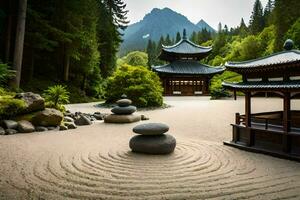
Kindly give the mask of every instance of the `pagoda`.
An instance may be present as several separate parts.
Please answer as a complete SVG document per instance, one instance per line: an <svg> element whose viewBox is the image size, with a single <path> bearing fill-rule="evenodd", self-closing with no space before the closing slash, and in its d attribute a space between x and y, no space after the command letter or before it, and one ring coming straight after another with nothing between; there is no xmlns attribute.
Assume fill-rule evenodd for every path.
<svg viewBox="0 0 300 200"><path fill-rule="evenodd" d="M162 50L159 58L170 63L165 65L159 66L152 66L153 71L157 72L162 82L164 89L164 95L170 96L173 95L191 96L196 95L209 95L209 90L210 80L214 75L223 73L225 69L221 67L211 67L207 65L199 63L199 61L204 58L208 56L212 49L211 47L203 47L195 44L187 39L186 30L183 30L183 38L176 44L172 46L162 46Z"/></svg>
<svg viewBox="0 0 300 200"><path fill-rule="evenodd" d="M233 128L233 138L231 142L225 142L224 144L247 150L300 161L300 111L296 110L291 110L291 100L300 97L300 50L293 50L293 41L287 40L284 45L285 50L268 56L252 60L241 62L229 62L225 64L227 70L236 72L242 75L242 82L236 83L230 83L224 82L223 86L228 89L235 91L239 91L245 93L245 115L236 114L235 124L232 124ZM262 93L270 93L283 98L283 109L279 111L255 113L251 113L251 98Z"/></svg>

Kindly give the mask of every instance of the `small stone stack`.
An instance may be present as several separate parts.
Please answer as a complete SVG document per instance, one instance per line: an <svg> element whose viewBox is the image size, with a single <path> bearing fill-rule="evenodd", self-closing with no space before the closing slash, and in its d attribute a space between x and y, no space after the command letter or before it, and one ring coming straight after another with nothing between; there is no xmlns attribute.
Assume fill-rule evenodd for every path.
<svg viewBox="0 0 300 200"><path fill-rule="evenodd" d="M133 132L134 132L140 135L135 136L130 140L129 145L132 151L137 153L152 154L156 155L157 154L169 154L173 152L176 146L176 139L172 136L164 133L168 132L169 128L167 125L160 123L149 123L147 124L142 124L137 126L133 128Z"/></svg>
<svg viewBox="0 0 300 200"><path fill-rule="evenodd" d="M110 111L114 114L107 115L104 119L104 122L107 123L129 123L136 122L141 120L141 116L135 115L132 113L136 112L137 108L136 107L131 105L132 103L132 101L125 96L123 94L122 97L124 99L121 99L116 102L118 104Z"/></svg>

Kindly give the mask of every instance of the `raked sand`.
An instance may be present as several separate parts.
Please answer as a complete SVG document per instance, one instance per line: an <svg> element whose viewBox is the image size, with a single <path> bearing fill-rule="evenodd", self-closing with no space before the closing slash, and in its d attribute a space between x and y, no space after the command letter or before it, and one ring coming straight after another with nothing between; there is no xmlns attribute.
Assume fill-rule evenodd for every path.
<svg viewBox="0 0 300 200"><path fill-rule="evenodd" d="M155 156L132 154L128 146L128 142L133 135L132 128L140 123L121 125L98 123L85 127L63 132L55 132L24 134L0 137L0 199L131 199L250 199L300 199L300 163L247 152L224 146L222 142L231 140L231 130L230 123L234 122L234 112L244 112L244 102L242 98L236 101L230 100L209 101L208 97L171 97L164 100L173 107L167 109L150 111L142 111L138 114L144 114L150 118L149 122L163 122L170 126L169 133L177 138L177 147L173 154L165 156ZM282 108L282 100L270 98L268 99L258 98L253 101L253 112L278 110ZM108 109L99 109L90 104L68 106L73 111L91 112L96 111L110 112ZM295 101L291 104L293 109L300 109L300 101Z"/></svg>

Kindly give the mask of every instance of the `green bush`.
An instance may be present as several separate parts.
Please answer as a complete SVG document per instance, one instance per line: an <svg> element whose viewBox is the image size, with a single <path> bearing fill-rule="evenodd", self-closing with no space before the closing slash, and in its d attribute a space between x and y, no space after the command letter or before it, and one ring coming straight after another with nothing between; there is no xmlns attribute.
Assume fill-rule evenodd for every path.
<svg viewBox="0 0 300 200"><path fill-rule="evenodd" d="M133 102L133 104L139 107L143 107L162 106L163 102L162 94L163 90L159 77L153 72L142 66L137 66L123 65L118 67L115 73L108 80L106 92L106 98L108 103L112 103L119 99L122 94L126 94Z"/></svg>
<svg viewBox="0 0 300 200"><path fill-rule="evenodd" d="M127 64L133 66L142 66L147 67L148 65L148 57L147 53L139 51L135 51L131 52L125 56L118 60L118 64L120 65Z"/></svg>
<svg viewBox="0 0 300 200"><path fill-rule="evenodd" d="M17 99L12 98L14 97L8 96L0 96L0 119L8 119L12 117L17 115L18 114L23 111L26 106L25 102L23 100Z"/></svg>
<svg viewBox="0 0 300 200"><path fill-rule="evenodd" d="M62 105L69 103L69 93L65 87L66 86L58 85L54 85L56 86L52 86L45 90L43 95L45 99L46 105L46 107L54 108L59 110L63 112L65 111L65 107Z"/></svg>
<svg viewBox="0 0 300 200"><path fill-rule="evenodd" d="M1 63L1 60L0 62L0 85L2 85L9 79L15 76L15 72L12 70L10 70L8 65L6 64Z"/></svg>

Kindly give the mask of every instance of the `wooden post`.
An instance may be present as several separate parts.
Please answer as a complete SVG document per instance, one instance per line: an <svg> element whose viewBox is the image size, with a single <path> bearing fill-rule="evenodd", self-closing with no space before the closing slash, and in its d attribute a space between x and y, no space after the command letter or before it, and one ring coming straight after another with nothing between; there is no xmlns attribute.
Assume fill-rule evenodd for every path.
<svg viewBox="0 0 300 200"><path fill-rule="evenodd" d="M234 90L234 100L237 100L237 97L236 90Z"/></svg>
<svg viewBox="0 0 300 200"><path fill-rule="evenodd" d="M284 130L283 139L283 151L285 152L289 152L290 150L290 143L288 135L290 131L290 123L291 115L290 108L291 110L290 98L290 94L291 93L287 92L285 93L283 99L284 97L283 108L284 106L283 113L283 132Z"/></svg>
<svg viewBox="0 0 300 200"><path fill-rule="evenodd" d="M245 95L245 123L246 127L251 127L251 94L250 92L246 92Z"/></svg>
<svg viewBox="0 0 300 200"><path fill-rule="evenodd" d="M235 123L236 125L240 125L240 121L241 123L240 118L240 113L236 113L235 116Z"/></svg>

